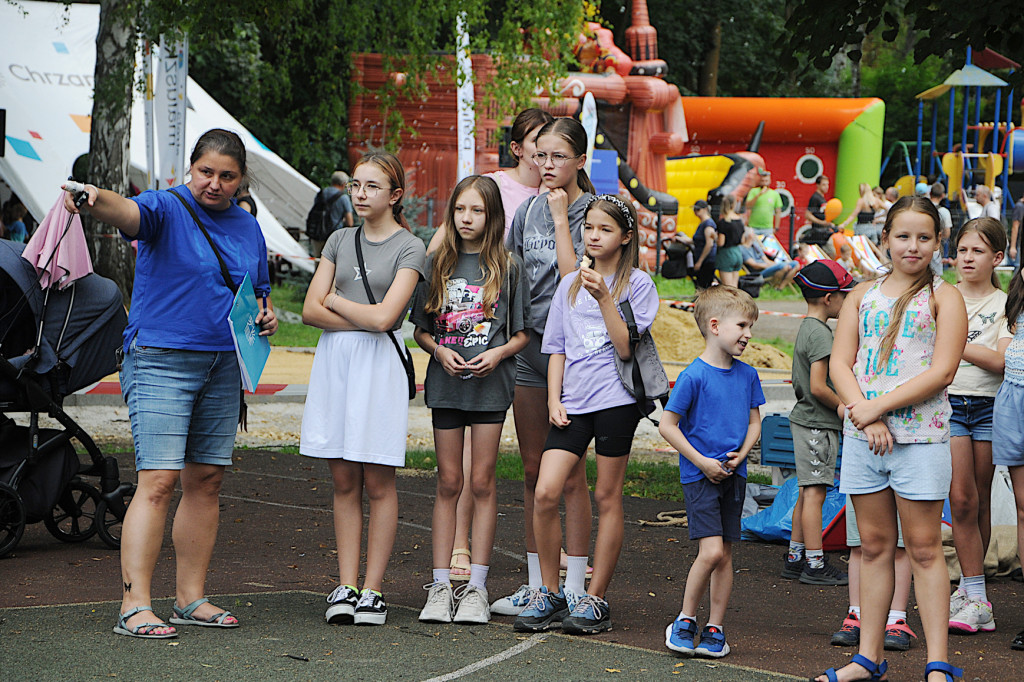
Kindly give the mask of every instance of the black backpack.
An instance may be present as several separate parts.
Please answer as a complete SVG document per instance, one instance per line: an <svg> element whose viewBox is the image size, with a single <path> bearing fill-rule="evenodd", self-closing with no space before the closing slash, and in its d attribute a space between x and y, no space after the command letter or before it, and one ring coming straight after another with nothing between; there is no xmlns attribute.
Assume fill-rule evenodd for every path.
<svg viewBox="0 0 1024 682"><path fill-rule="evenodd" d="M330 221L330 208L343 196L340 191L328 200L325 199L325 190L321 189L316 196L313 205L306 218L306 234L309 239L321 242L326 241L333 231L335 226Z"/></svg>

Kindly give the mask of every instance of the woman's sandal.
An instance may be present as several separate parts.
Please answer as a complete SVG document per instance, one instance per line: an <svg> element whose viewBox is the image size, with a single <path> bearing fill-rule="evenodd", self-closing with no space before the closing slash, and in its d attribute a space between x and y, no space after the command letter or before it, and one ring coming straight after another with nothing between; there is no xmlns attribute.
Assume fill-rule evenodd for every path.
<svg viewBox="0 0 1024 682"><path fill-rule="evenodd" d="M197 618L193 615L196 609L203 604L209 602L209 599L204 597L193 602L183 609L179 608L176 603L172 606L173 616L168 620L175 625L193 625L206 627L227 628L235 628L240 627L237 619L232 623L224 622L228 618L235 618L229 611L223 611L212 616L206 620L202 620Z"/></svg>
<svg viewBox="0 0 1024 682"><path fill-rule="evenodd" d="M151 639L163 639L176 638L178 634L175 628L167 623L145 623L129 628L126 621L138 613L145 611L154 612L150 604L132 609L125 613L119 615L117 625L113 628L113 632L120 635L138 638ZM152 631L160 628L169 628L173 632L165 633L156 633Z"/></svg>
<svg viewBox="0 0 1024 682"><path fill-rule="evenodd" d="M457 548L453 550L450 564L450 581L465 581L469 580L471 572L471 555L470 550L462 548ZM461 556L467 557L465 566L461 565Z"/></svg>
<svg viewBox="0 0 1024 682"><path fill-rule="evenodd" d="M947 682L953 682L958 678L962 678L964 674L963 670L955 667L946 662L934 661L926 664L924 676L926 681L930 673L935 672L940 672L944 674Z"/></svg>
<svg viewBox="0 0 1024 682"><path fill-rule="evenodd" d="M869 680L882 680L888 668L887 661L884 660L877 664L863 656L859 654L854 654L850 662L865 668L870 674ZM838 676L836 668L829 668L824 673L829 682L838 682ZM812 677L809 682L815 682L816 677Z"/></svg>

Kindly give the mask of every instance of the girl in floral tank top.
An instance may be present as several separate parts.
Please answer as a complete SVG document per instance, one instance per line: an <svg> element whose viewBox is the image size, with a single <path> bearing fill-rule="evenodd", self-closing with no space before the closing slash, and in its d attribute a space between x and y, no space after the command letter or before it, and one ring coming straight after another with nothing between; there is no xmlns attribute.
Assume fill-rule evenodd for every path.
<svg viewBox="0 0 1024 682"><path fill-rule="evenodd" d="M1008 287L1006 307L1006 321L1013 321L1008 328L1014 335L1005 353L1005 369L1004 380L995 397L993 412L993 428L992 461L994 465L1004 465L1008 467L1014 493L1017 512L1018 556L1024 556L1024 525L1021 521L1024 516L1024 418L1024 317L1024 273L1019 267ZM1012 647L1019 650L1024 648L1024 630L1013 639Z"/></svg>
<svg viewBox="0 0 1024 682"><path fill-rule="evenodd" d="M882 233L882 245L892 259L891 272L876 282L860 284L847 298L838 321L830 364L830 376L842 404L838 408L845 421L840 491L851 496L861 532L862 554L860 585L860 652L838 675L839 679L880 679L888 666L882 658L887 617L893 595L895 554L897 541L897 511L903 523L903 534L915 581L928 658L925 677L933 682L945 679L945 671L961 677L962 673L947 664L948 608L948 581L941 543L941 511L950 488L951 464L948 423L951 409L945 392L957 370L967 337L967 318L963 298L956 288L931 275L929 264L939 241L940 221L936 208L927 198L903 197L890 208Z"/></svg>

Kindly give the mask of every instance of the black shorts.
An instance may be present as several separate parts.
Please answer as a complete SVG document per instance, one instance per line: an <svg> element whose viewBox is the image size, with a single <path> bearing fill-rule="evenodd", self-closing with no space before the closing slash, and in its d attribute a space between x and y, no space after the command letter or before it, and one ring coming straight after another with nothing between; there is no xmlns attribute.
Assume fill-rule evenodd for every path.
<svg viewBox="0 0 1024 682"><path fill-rule="evenodd" d="M628 455L631 450L632 440L640 418L640 413L636 403L615 407L584 414L568 414L570 424L564 428L554 427L550 429L543 450L565 450L583 458L592 439L595 441L595 450L598 455L610 457L619 457Z"/></svg>
<svg viewBox="0 0 1024 682"><path fill-rule="evenodd" d="M734 474L717 484L704 477L696 481L683 484L690 540L697 540L704 537L722 536L725 541L739 542L741 538L741 519L746 487L746 478Z"/></svg>
<svg viewBox="0 0 1024 682"><path fill-rule="evenodd" d="M444 430L462 428L476 424L504 424L507 410L495 411L471 411L448 408L433 408L432 413L432 424L435 429Z"/></svg>

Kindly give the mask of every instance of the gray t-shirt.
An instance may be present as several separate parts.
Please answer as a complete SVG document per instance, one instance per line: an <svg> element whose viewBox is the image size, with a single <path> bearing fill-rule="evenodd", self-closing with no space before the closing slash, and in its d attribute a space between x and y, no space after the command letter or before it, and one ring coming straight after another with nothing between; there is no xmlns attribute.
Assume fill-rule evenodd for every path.
<svg viewBox="0 0 1024 682"><path fill-rule="evenodd" d="M344 227L344 218L347 213L353 213L353 208L348 193L332 185L324 189L324 199L328 206L330 223L332 232L340 228ZM338 199L333 199L338 194L342 195Z"/></svg>
<svg viewBox="0 0 1024 682"><path fill-rule="evenodd" d="M416 326L430 333L436 342L452 349L468 360L491 348L504 345L512 335L525 329L525 322L528 311L528 285L521 259L513 254L509 276L499 295L493 318L486 318L483 309L483 277L478 254L461 253L448 282L446 303L441 313L427 313L425 309L428 298L430 275L416 287L410 319ZM436 360L429 363L424 386L427 407L479 411L506 411L512 402L516 369L515 356L505 359L488 377L476 378L469 374L455 377L448 375ZM432 255L427 262L428 274L433 262Z"/></svg>
<svg viewBox="0 0 1024 682"><path fill-rule="evenodd" d="M523 259L530 290L530 311L527 327L543 335L551 300L561 279L557 263L554 223L548 204L545 192L521 205L517 210L507 240L508 249ZM584 252L582 233L585 209L593 195L584 191L568 208L568 217L574 249L578 259Z"/></svg>
<svg viewBox="0 0 1024 682"><path fill-rule="evenodd" d="M333 232L325 244L322 257L335 264L335 292L345 299L362 304L369 304L361 277L355 249L355 238L358 232L361 238L362 250L369 284L377 303L382 302L398 271L404 268L414 269L422 278L425 256L425 246L421 240L405 229L399 230L381 242L369 242L361 229L346 229ZM404 314L392 326L392 331L400 329Z"/></svg>
<svg viewBox="0 0 1024 682"><path fill-rule="evenodd" d="M815 318L807 317L802 322L795 342L792 373L792 382L797 401L789 417L791 422L809 428L839 430L842 424L835 410L827 407L811 394L810 368L813 363L830 357L834 336L830 326ZM828 388L833 388L831 380L827 379Z"/></svg>

